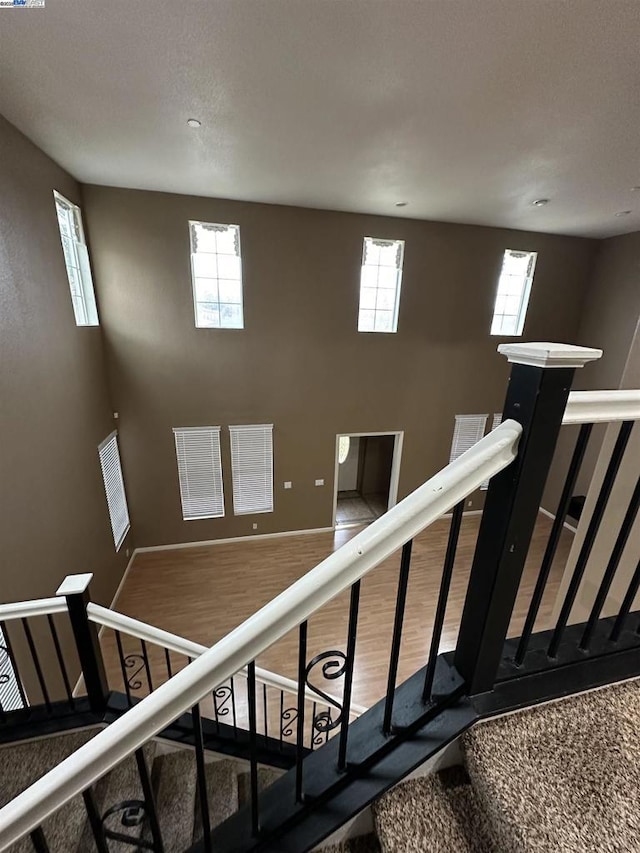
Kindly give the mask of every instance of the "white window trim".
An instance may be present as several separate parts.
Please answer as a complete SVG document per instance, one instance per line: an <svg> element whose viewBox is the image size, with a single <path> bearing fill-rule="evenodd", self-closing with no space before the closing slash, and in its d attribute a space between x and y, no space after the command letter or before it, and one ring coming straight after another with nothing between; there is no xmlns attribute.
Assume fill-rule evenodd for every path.
<svg viewBox="0 0 640 853"><path fill-rule="evenodd" d="M242 265L242 250L240 226L234 223L214 223L197 220L188 220L190 247L190 256L192 295L194 311L194 319L195 327L199 329L217 330L240 331L244 330L245 326L244 307L244 285ZM239 277L242 298L240 303L242 311L242 324L239 326L219 326L203 325L198 322L198 301L196 291L196 278L194 266L194 258L198 253L194 250L192 225L230 227L238 228L238 259L240 267L240 279ZM218 307L222 303L218 299Z"/></svg>
<svg viewBox="0 0 640 853"><path fill-rule="evenodd" d="M503 265L499 274L492 316L490 335L494 337L503 337L507 338L516 337L521 337L523 333L535 272L537 261L537 253L529 250L517 250L506 248L503 254ZM523 254L531 256L531 270L525 277L524 284L520 296L520 304L518 309L516 329L514 333L496 332L492 331L496 315L496 307L499 296L500 284L505 257L508 253Z"/></svg>
<svg viewBox="0 0 640 853"><path fill-rule="evenodd" d="M358 309L358 318L357 329L359 333L366 334L396 334L398 329L400 295L402 282L405 244L404 240L393 238L385 238L366 236L363 239L362 252L362 258L360 272L360 285ZM392 328L388 330L364 329L360 329L360 319L362 292L362 272L365 266L366 250L366 245L367 241L377 241L387 243L398 243L400 250L399 266L396 269L396 279L395 296L392 321Z"/></svg>
<svg viewBox="0 0 640 853"><path fill-rule="evenodd" d="M194 521L215 518L220 518L225 516L223 471L222 467L220 435L221 430L220 426L203 426L201 427L181 427L173 428L176 456L176 460L183 521ZM211 481L209 485L210 499L217 504L217 509L206 513L191 513L188 509L190 497L188 475L186 471L184 480L181 474L181 451L179 442L181 437L190 433L199 433L206 434L211 444ZM188 462L185 455L184 464ZM204 501L201 496L200 501Z"/></svg>
<svg viewBox="0 0 640 853"><path fill-rule="evenodd" d="M273 424L248 424L246 425L235 425L229 426L231 445L232 475L234 512L235 516L270 513L274 511L274 463L273 440ZM270 494L264 494L266 498L264 508L243 509L240 505L242 484L240 479L243 473L237 466L238 452L236 446L236 439L242 432L255 431L262 431L263 436L269 438L269 455L268 462L269 466L267 470L270 480Z"/></svg>
<svg viewBox="0 0 640 853"><path fill-rule="evenodd" d="M116 553L120 549L130 529L130 522L119 448L117 431L113 431L99 446L98 451L107 505ZM105 460L102 453L111 443L115 446L117 462L116 473L116 484L119 490L119 494L110 493L105 468ZM112 503L113 499L121 499L126 519L125 523L120 529L116 524L116 507Z"/></svg>
<svg viewBox="0 0 640 853"><path fill-rule="evenodd" d="M57 191L53 190L54 200L56 207L56 223L59 229L64 261L71 295L75 321L78 327L93 326L99 326L99 317L98 313L90 261L87 248L81 209ZM73 284L64 252L63 237L58 219L58 205L67 210L71 216L76 217L79 240L71 239L71 249L75 262L75 266L80 282L80 295L85 321L79 321L73 297ZM78 246L83 247L85 257L81 258Z"/></svg>

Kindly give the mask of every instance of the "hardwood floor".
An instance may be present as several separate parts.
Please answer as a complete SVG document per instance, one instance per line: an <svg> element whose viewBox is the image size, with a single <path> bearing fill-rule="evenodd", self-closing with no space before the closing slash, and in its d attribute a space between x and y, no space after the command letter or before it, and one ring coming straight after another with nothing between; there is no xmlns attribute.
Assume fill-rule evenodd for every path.
<svg viewBox="0 0 640 853"><path fill-rule="evenodd" d="M357 533L359 529L204 546L196 548L145 553L136 557L114 609L195 641L210 646ZM398 576L399 552L377 567L363 580L353 688L353 701L367 707L383 696L385 691ZM414 544L398 677L401 682L426 662L450 520L442 519L418 536ZM479 516L464 516L440 651L450 650L455 644L479 523ZM330 602L309 621L308 659L325 650L345 648L349 598L348 591ZM510 629L511 637L520 634L552 522L540 513L537 523ZM297 676L297 631L286 635L259 658L258 665L296 680ZM563 531L538 620L536 630L548 629L551 611L573 536L567 529ZM109 678L114 688L122 690L122 675L113 633L105 630L102 641ZM159 649L150 652L152 679L157 683L166 679L165 659ZM125 652L139 652L139 644L130 638L125 641ZM144 670L138 674L142 693L146 692ZM184 664L174 655L171 660L174 671ZM342 682L336 682L335 695L340 695Z"/></svg>

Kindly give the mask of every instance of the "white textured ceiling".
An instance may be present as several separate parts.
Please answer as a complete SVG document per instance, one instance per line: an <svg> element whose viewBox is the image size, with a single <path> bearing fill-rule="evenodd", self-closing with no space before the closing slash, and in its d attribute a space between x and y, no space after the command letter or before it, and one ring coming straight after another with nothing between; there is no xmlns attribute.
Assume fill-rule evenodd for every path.
<svg viewBox="0 0 640 853"><path fill-rule="evenodd" d="M46 9L0 9L0 112L82 182L212 196L596 236L640 230L640 180L640 0L126 0L46 0ZM552 199L544 209L530 206L538 196ZM186 127L189 116L203 121L199 131ZM631 215L616 218L616 212L631 209Z"/></svg>

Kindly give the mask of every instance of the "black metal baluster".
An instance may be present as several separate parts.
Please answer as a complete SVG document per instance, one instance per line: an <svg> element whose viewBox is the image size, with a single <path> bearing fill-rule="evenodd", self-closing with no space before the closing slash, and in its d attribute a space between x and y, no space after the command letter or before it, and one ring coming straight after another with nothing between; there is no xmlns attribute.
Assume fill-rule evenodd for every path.
<svg viewBox="0 0 640 853"><path fill-rule="evenodd" d="M173 673L172 669L169 649L166 648L164 649L166 666L168 677L169 679L173 677Z"/></svg>
<svg viewBox="0 0 640 853"><path fill-rule="evenodd" d="M299 633L298 689L298 706L296 750L296 771L295 790L296 802L301 803L303 799L303 776L304 742L305 696L308 625L306 621L300 624Z"/></svg>
<svg viewBox="0 0 640 853"><path fill-rule="evenodd" d="M135 755L142 788L145 807L145 812L148 819L152 837L154 853L164 853L164 848L161 830L158 819L152 784L143 749L136 750Z"/></svg>
<svg viewBox="0 0 640 853"><path fill-rule="evenodd" d="M31 655L43 698L47 711L51 711L51 704L49 695L38 655L30 627L29 627L27 619L23 617L21 620Z"/></svg>
<svg viewBox="0 0 640 853"><path fill-rule="evenodd" d="M123 683L129 706L132 707L132 699L128 680L126 670L125 658L122 643L120 632L116 629L115 635L123 681Z"/></svg>
<svg viewBox="0 0 640 853"><path fill-rule="evenodd" d="M426 670L422 701L427 704L431 697L434 678L441 637L443 629L449 592L455 560L464 507L464 500L456 505L453 509L437 605L430 649Z"/></svg>
<svg viewBox="0 0 640 853"><path fill-rule="evenodd" d="M237 723L236 704L235 697L235 688L234 677L232 676L230 680L231 692L232 715L234 731L234 738L238 739L237 738L238 734Z"/></svg>
<svg viewBox="0 0 640 853"><path fill-rule="evenodd" d="M349 619L347 635L347 643L344 690L343 695L342 718L339 738L338 757L338 770L344 770L346 763L348 732L350 721L350 713L355 656L361 581L357 580L351 587ZM325 742L327 742L329 735L329 731L327 728Z"/></svg>
<svg viewBox="0 0 640 853"><path fill-rule="evenodd" d="M400 651L403 621L406 599L413 539L403 545L402 551L395 614L388 678L383 723L383 732L386 736L390 733L396 682Z"/></svg>
<svg viewBox="0 0 640 853"><path fill-rule="evenodd" d="M153 691L153 686L149 661L146 644L144 640L141 640L141 644L142 654L148 685L150 694Z"/></svg>
<svg viewBox="0 0 640 853"><path fill-rule="evenodd" d="M251 817L252 833L255 838L259 835L259 818L258 765L257 756L257 722L256 689L255 660L247 665L247 684L250 744L250 779L251 801Z"/></svg>
<svg viewBox="0 0 640 853"><path fill-rule="evenodd" d="M192 710L192 719L194 734L196 760L197 784L198 797L201 815L203 832L203 844L205 853L212 853L210 820L206 779L202 724L199 705L195 705Z"/></svg>
<svg viewBox="0 0 640 853"><path fill-rule="evenodd" d="M614 577L640 507L640 477L639 477L623 520L593 606L579 647L584 651L588 651L594 631L607 597Z"/></svg>
<svg viewBox="0 0 640 853"><path fill-rule="evenodd" d="M268 728L267 705L267 689L266 684L263 683L263 703L264 725L264 729L265 739L269 738L268 737Z"/></svg>
<svg viewBox="0 0 640 853"><path fill-rule="evenodd" d="M57 658L62 679L70 706L74 707L74 701L66 667L63 657L56 628L51 614L47 614L47 619Z"/></svg>
<svg viewBox="0 0 640 853"><path fill-rule="evenodd" d="M28 707L26 695L23 688L22 681L15 656L7 626L5 622L0 622L0 628L4 637L8 656L15 676L20 697L24 708Z"/></svg>
<svg viewBox="0 0 640 853"><path fill-rule="evenodd" d="M611 642L617 642L638 592L640 588L640 561L639 561L631 581L628 588L613 628L610 638Z"/></svg>
<svg viewBox="0 0 640 853"><path fill-rule="evenodd" d="M220 732L220 727L218 715L218 707L217 703L216 692L217 688L212 691L213 708L214 718L216 729L216 733L219 734Z"/></svg>
<svg viewBox="0 0 640 853"><path fill-rule="evenodd" d="M520 666L523 662L531 637L560 539L577 479L584 457L586 449L592 430L593 424L582 425L578 436L549 537L534 591L519 644L514 659L516 665Z"/></svg>
<svg viewBox="0 0 640 853"><path fill-rule="evenodd" d="M84 801L90 826L98 853L109 853L108 843L105 837L102 824L93 793L92 789L87 789L82 794Z"/></svg>
<svg viewBox="0 0 640 853"><path fill-rule="evenodd" d="M284 749L283 748L283 741L284 719L284 691L280 689L280 727L279 725L280 732L279 732L280 750Z"/></svg>
<svg viewBox="0 0 640 853"><path fill-rule="evenodd" d="M312 707L311 721L310 732L310 737L309 747L312 751L314 747L315 733L315 723L317 712L317 703L318 702L314 701Z"/></svg>
<svg viewBox="0 0 640 853"><path fill-rule="evenodd" d="M327 727L325 731L325 743L327 743L329 739L329 728ZM330 715L332 709L329 707L327 707L326 713Z"/></svg>
<svg viewBox="0 0 640 853"><path fill-rule="evenodd" d="M621 426L589 524L577 560L576 564L547 653L550 658L555 658L581 583L588 560L602 520L631 432L633 421L625 421Z"/></svg>
<svg viewBox="0 0 640 853"><path fill-rule="evenodd" d="M30 838L36 853L49 853L49 848L45 837L42 828L38 827L30 833Z"/></svg>

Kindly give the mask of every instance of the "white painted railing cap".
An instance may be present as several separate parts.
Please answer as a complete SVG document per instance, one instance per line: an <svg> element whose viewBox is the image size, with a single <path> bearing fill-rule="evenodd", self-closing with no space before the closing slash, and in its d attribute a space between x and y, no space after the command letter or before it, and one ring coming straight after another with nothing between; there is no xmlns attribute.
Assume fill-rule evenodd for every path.
<svg viewBox="0 0 640 853"><path fill-rule="evenodd" d="M56 596L65 596L75 594L82 594L88 588L94 574L90 573L68 575L64 580L56 592Z"/></svg>
<svg viewBox="0 0 640 853"><path fill-rule="evenodd" d="M604 352L600 349L591 348L559 343L541 342L499 344L498 352L507 357L509 362L547 368L582 368L586 363L599 359Z"/></svg>

